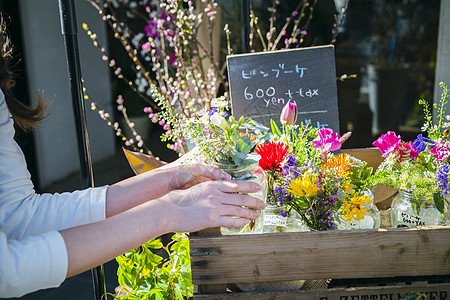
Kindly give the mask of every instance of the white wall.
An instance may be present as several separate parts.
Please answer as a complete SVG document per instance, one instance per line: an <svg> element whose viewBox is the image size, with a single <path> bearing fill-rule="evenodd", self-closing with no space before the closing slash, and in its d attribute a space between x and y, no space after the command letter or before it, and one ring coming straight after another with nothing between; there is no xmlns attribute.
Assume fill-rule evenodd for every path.
<svg viewBox="0 0 450 300"><path fill-rule="evenodd" d="M51 113L36 132L35 137L35 145L38 168L38 175L41 187L45 187L79 169L79 163L74 120L68 80L64 39L61 31L58 0L19 0L24 40L24 52L21 56L24 60L28 77L30 96L35 101L39 92L45 100L51 102ZM108 67L101 59L100 52L93 46L91 41L82 28L82 23L86 22L97 34L101 43L105 46L106 25L93 7L86 0L76 0L77 23L79 28L78 33L82 75L89 94L107 111L112 112L111 97L111 86ZM86 109L91 152L94 161L111 156L115 151L114 133L98 115L90 110L87 104Z"/></svg>
<svg viewBox="0 0 450 300"><path fill-rule="evenodd" d="M435 80L434 101L439 102L442 90L439 86L439 82L443 82L450 86L450 18L450 0L441 0L441 4L439 24L437 58L436 71L435 76ZM450 113L450 105L447 109L447 113Z"/></svg>

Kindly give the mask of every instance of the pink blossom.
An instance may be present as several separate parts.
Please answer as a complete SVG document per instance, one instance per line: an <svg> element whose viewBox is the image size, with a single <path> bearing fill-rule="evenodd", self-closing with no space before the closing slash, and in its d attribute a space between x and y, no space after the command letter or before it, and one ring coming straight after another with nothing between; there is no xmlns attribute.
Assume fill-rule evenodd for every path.
<svg viewBox="0 0 450 300"><path fill-rule="evenodd" d="M294 125L296 122L298 114L297 105L295 101L294 100L291 104L291 100L289 100L289 101L283 108L280 116L280 120L283 125Z"/></svg>
<svg viewBox="0 0 450 300"><path fill-rule="evenodd" d="M316 139L312 142L314 148L323 152L327 152L336 150L340 149L342 144L339 141L341 137L338 133L333 132L333 130L329 128L322 128L318 130L318 135Z"/></svg>
<svg viewBox="0 0 450 300"><path fill-rule="evenodd" d="M435 141L435 145L430 151L436 158L439 161L446 161L448 158L450 154L450 142L448 141L444 141L440 139L439 139Z"/></svg>
<svg viewBox="0 0 450 300"><path fill-rule="evenodd" d="M146 50L151 48L151 46L150 42L147 42L143 44L142 47L143 50Z"/></svg>
<svg viewBox="0 0 450 300"><path fill-rule="evenodd" d="M386 157L397 148L401 141L401 137L396 135L394 131L388 131L387 133L380 136L372 145L376 146L380 151L382 153L382 157Z"/></svg>
<svg viewBox="0 0 450 300"><path fill-rule="evenodd" d="M413 144L411 140L407 143L399 143L395 150L396 152L396 160L401 163L401 162L409 160L413 160L417 159L418 155L418 152L413 148Z"/></svg>

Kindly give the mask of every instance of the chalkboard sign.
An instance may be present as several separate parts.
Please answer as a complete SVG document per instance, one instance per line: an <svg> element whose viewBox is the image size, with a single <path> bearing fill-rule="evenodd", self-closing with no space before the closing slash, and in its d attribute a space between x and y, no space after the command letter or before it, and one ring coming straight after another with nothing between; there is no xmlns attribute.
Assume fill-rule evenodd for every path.
<svg viewBox="0 0 450 300"><path fill-rule="evenodd" d="M339 132L339 123L334 52L334 47L331 45L298 49L235 55L227 56L229 81L233 116L237 118L242 116L249 117L262 124L269 127L271 118L280 125L279 117L282 109L289 100L297 102L298 114L297 125L301 122L308 123L315 127L321 128L325 127L332 128L335 132Z"/></svg>

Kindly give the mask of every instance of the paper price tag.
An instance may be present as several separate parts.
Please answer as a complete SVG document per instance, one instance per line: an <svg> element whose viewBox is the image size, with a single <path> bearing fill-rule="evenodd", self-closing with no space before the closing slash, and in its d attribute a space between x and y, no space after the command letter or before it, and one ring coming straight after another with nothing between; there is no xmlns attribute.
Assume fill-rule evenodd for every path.
<svg viewBox="0 0 450 300"><path fill-rule="evenodd" d="M438 225L435 219L431 217L419 216L412 215L405 213L399 212L399 225L412 226L431 226Z"/></svg>
<svg viewBox="0 0 450 300"><path fill-rule="evenodd" d="M281 215L264 215L264 218L263 225L277 226L282 227L286 227L287 219L286 217L282 217Z"/></svg>

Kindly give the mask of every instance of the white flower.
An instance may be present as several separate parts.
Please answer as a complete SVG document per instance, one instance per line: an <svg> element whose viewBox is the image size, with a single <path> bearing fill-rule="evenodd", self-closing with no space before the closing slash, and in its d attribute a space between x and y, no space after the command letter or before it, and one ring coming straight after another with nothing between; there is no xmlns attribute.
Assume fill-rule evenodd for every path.
<svg viewBox="0 0 450 300"><path fill-rule="evenodd" d="M211 106L217 108L224 108L228 109L228 102L224 96L220 96L222 97L215 98L211 100Z"/></svg>
<svg viewBox="0 0 450 300"><path fill-rule="evenodd" d="M428 127L428 123L426 123L421 127L421 131L423 132L427 131Z"/></svg>
<svg viewBox="0 0 450 300"><path fill-rule="evenodd" d="M402 183L401 187L399 188L402 189L411 191L414 190L416 188L414 182L412 180L408 180L406 183Z"/></svg>
<svg viewBox="0 0 450 300"><path fill-rule="evenodd" d="M214 112L210 117L210 122L215 125L219 127L224 130L227 128L227 123L226 119L217 112Z"/></svg>

